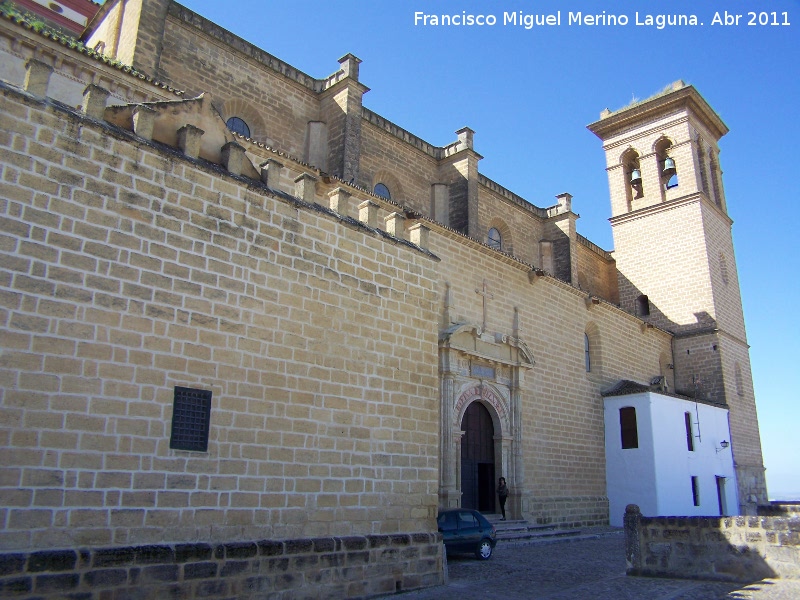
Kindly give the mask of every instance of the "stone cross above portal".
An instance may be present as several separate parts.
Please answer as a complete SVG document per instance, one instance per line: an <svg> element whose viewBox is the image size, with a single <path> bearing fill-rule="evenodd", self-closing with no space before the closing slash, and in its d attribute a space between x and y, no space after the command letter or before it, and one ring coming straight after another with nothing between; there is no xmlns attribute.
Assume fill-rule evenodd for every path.
<svg viewBox="0 0 800 600"><path fill-rule="evenodd" d="M485 278L482 284L482 288L475 289L475 292L483 297L483 315L482 330L485 331L487 324L487 299L494 299L494 295L487 290L487 284Z"/></svg>

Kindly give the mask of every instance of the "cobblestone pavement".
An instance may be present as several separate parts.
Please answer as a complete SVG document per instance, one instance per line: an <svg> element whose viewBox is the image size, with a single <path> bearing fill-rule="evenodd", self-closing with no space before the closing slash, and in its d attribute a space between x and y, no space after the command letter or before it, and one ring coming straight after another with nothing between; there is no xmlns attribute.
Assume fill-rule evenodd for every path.
<svg viewBox="0 0 800 600"><path fill-rule="evenodd" d="M487 561L480 561L469 555L452 555L448 557L449 584L432 589L403 593L395 597L405 600L504 600L528 599L557 600L590 599L617 600L718 600L800 600L800 580L765 580L749 585L702 581L636 577L629 577L625 575L624 538L620 531L586 539L520 546L498 545L492 558Z"/></svg>

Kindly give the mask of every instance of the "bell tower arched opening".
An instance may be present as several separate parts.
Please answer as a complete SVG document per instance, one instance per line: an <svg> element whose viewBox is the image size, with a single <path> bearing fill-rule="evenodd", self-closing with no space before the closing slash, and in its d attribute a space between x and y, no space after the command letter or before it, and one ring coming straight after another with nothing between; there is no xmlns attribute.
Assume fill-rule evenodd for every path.
<svg viewBox="0 0 800 600"><path fill-rule="evenodd" d="M639 155L634 149L630 148L622 154L621 160L625 182L624 188L626 193L627 207L628 211L633 210L633 201L643 198L644 194L644 190Z"/></svg>
<svg viewBox="0 0 800 600"><path fill-rule="evenodd" d="M662 201L666 200L666 191L678 186L678 180L677 169L675 161L670 155L672 144L671 140L666 137L661 137L654 146L659 170L659 177L661 184L661 191Z"/></svg>

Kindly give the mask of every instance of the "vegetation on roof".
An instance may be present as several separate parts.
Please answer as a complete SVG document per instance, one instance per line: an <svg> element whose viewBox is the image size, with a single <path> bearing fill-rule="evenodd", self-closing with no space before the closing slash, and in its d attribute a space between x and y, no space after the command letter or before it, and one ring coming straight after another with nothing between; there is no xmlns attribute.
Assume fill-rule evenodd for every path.
<svg viewBox="0 0 800 600"><path fill-rule="evenodd" d="M85 45L79 40L73 36L56 30L49 26L35 14L22 10L9 0L0 0L0 17L4 18L54 41L88 56L105 64L130 74L155 85L161 87L182 96L183 91L177 90L152 78L115 58L106 55Z"/></svg>
<svg viewBox="0 0 800 600"><path fill-rule="evenodd" d="M643 99L640 99L634 96L628 104L611 112L611 114L623 111L657 98L686 87L687 85L684 81L679 80L669 84L659 91Z"/></svg>
<svg viewBox="0 0 800 600"><path fill-rule="evenodd" d="M21 10L16 4L7 0L0 1L0 15L19 24L27 26L37 32L41 32L46 29L50 29L42 19L38 16L25 10Z"/></svg>

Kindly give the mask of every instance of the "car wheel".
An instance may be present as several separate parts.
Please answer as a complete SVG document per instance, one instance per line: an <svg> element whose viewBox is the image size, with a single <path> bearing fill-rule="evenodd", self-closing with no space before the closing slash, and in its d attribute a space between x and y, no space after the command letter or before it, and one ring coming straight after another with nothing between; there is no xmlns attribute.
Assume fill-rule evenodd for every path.
<svg viewBox="0 0 800 600"><path fill-rule="evenodd" d="M483 539L479 544L476 553L477 558L482 560L486 560L490 558L492 554L493 550L492 544L489 540Z"/></svg>

